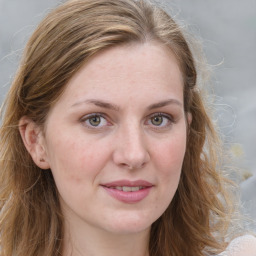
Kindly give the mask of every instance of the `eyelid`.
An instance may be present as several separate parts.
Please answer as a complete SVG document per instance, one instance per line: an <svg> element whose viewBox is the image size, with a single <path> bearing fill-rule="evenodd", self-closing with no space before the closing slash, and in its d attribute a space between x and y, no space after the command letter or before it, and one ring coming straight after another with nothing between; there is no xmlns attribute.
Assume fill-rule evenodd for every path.
<svg viewBox="0 0 256 256"><path fill-rule="evenodd" d="M175 121L173 115L162 112L155 112L157 113L153 113L148 116L148 118L151 118L157 116L161 116L166 118L174 122Z"/></svg>
<svg viewBox="0 0 256 256"><path fill-rule="evenodd" d="M92 113L84 115L81 119L80 117L80 122L84 124L83 125L90 129L94 130L98 130L106 128L106 126L110 126L111 122L110 122L108 117L103 113L99 112L94 112L96 113ZM107 123L107 125L101 126L94 126L96 127L89 125L88 124L87 126L86 121L94 117L99 117L105 119Z"/></svg>
<svg viewBox="0 0 256 256"><path fill-rule="evenodd" d="M169 124L163 127L164 126L157 126L152 124L150 125L154 128L153 129L159 130L168 128L173 125L176 121L173 116L173 115L161 112L157 112L157 113L150 114L147 118L146 120L148 121L152 118L155 117L160 116L164 118L167 118L169 123Z"/></svg>
<svg viewBox="0 0 256 256"><path fill-rule="evenodd" d="M98 116L105 118L105 114L104 114L100 112L94 112L96 113L92 113L84 115L80 118L80 121L84 121L88 119L93 117Z"/></svg>
<svg viewBox="0 0 256 256"><path fill-rule="evenodd" d="M110 118L104 113L100 112L96 112L88 114L82 116L80 119L80 121L86 128L97 131L97 130L101 130L105 129L109 126L112 126L112 122ZM177 120L173 117L173 115L162 112L158 112L150 114L146 118L145 125L150 126L152 129L157 130L162 130L170 128ZM100 117L106 120L107 124L106 125L98 126L89 125L85 122L88 120L94 117ZM159 116L160 116L167 119L168 122L167 125L162 126L160 125L158 126L151 123L152 124L149 123L151 118Z"/></svg>

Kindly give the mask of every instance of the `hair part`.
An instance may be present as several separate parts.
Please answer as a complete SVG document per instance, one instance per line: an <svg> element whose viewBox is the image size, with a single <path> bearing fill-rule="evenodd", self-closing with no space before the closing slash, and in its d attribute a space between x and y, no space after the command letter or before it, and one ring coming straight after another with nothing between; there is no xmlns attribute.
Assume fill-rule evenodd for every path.
<svg viewBox="0 0 256 256"><path fill-rule="evenodd" d="M197 73L194 58L180 28L167 13L161 9L142 0L73 0L65 3L54 10L44 19L35 31L28 42L18 71L6 99L1 130L0 152L1 156L0 163L0 183L1 211L0 216L1 248L3 255L22 255L26 256L39 255L61 255L63 239L63 218L60 207L57 190L50 170L43 171L35 165L25 147L19 133L18 124L21 117L26 116L39 125L43 127L49 111L62 94L67 83L76 72L97 53L108 48L131 43L157 42L168 47L175 55L180 65L184 81L184 111L192 114L193 119L190 125L186 152L179 187L169 207L164 213L152 226L150 240L150 256L168 256L195 255L202 256L205 251L216 253L226 247L223 239L230 214L230 198L225 190L226 181L219 172L217 163L218 139L217 135L203 103L201 94L197 89Z"/></svg>

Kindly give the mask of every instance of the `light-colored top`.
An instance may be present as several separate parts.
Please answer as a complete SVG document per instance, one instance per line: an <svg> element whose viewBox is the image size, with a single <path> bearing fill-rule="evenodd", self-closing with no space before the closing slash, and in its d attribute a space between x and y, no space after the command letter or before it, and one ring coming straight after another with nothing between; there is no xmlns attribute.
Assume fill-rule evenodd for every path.
<svg viewBox="0 0 256 256"><path fill-rule="evenodd" d="M245 235L243 236L237 237L236 239L232 240L228 247L227 246L227 250L219 255L220 256L256 256L256 237L255 237L251 235Z"/></svg>

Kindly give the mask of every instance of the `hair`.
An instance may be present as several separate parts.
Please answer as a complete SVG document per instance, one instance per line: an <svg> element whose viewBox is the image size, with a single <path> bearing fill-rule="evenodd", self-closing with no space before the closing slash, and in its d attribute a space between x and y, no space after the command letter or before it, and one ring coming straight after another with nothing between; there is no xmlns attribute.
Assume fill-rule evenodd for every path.
<svg viewBox="0 0 256 256"><path fill-rule="evenodd" d="M152 224L149 247L150 256L174 256L195 255L199 256L217 253L226 247L225 239L230 221L232 211L231 198L227 190L228 182L221 173L220 148L220 141L205 105L198 84L198 70L188 42L181 27L161 8L142 0L72 0L61 5L51 12L40 24L27 43L22 60L6 99L2 113L2 119L0 149L0 210L1 255L33 256L38 255L61 255L63 246L63 220L57 190L50 170L44 171L37 167L24 146L19 130L19 120L25 115L43 128L49 111L62 94L67 83L78 70L97 53L105 49L125 44L155 42L166 46L174 53L180 65L184 82L184 111L192 114L192 121L188 129L187 146L179 186L171 203L159 219Z"/></svg>

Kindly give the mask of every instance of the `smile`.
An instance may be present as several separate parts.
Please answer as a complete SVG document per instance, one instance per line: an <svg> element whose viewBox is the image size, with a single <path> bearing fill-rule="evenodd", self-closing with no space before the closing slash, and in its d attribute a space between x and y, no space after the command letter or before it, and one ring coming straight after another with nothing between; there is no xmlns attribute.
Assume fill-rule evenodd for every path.
<svg viewBox="0 0 256 256"><path fill-rule="evenodd" d="M125 186L121 187L123 186L117 186L115 187L110 187L110 188L119 190L120 191L129 192L133 192L138 191L145 188L146 187L141 186L133 187Z"/></svg>
<svg viewBox="0 0 256 256"><path fill-rule="evenodd" d="M101 185L107 193L109 195L113 198L124 203L132 204L133 203L137 203L141 201L146 198L149 194L152 188L154 187L152 183L142 180L133 181L125 180L119 180L121 181L116 181Z"/></svg>

